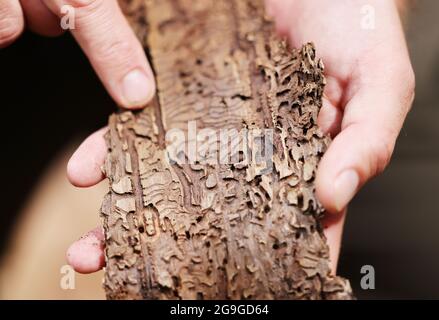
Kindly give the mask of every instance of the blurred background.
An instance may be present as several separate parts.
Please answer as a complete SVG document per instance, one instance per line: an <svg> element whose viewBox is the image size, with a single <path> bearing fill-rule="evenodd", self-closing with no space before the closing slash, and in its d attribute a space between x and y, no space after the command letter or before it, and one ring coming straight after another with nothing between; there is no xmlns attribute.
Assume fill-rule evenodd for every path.
<svg viewBox="0 0 439 320"><path fill-rule="evenodd" d="M27 33L11 47L0 51L0 83L2 122L0 128L2 144L1 160L0 259L0 299L103 299L104 295L101 285L103 274L85 275L75 274L75 290L63 290L59 284L63 276L61 269L65 264L65 249L79 236L99 224L98 210L107 187L105 182L94 188L82 190L70 186L65 177L65 166L70 155L86 135L105 125L109 114L114 110L114 105L95 75L81 51L68 34L53 40ZM437 201L439 197L439 109L438 101L439 75L439 0L418 0L410 12L407 22L407 37L417 78L416 100L400 136L392 162L385 173L368 184L353 201L348 214L339 266L339 274L349 278L358 299L391 299L396 298L439 299L439 211ZM362 265L371 265L375 268L376 286L375 290L363 290L360 286Z"/></svg>

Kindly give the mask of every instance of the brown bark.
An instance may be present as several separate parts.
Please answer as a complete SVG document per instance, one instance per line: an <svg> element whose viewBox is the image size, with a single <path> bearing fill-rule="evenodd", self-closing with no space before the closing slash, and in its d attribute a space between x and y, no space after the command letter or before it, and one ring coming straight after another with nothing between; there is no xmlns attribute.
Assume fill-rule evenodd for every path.
<svg viewBox="0 0 439 320"><path fill-rule="evenodd" d="M157 0L149 1L123 1L123 6L141 40L149 50L151 62L155 71L158 89L157 98L141 112L121 112L110 117L108 138L109 154L104 168L112 187L102 206L106 240L106 260L105 289L109 299L327 299L352 297L348 281L330 275L328 249L319 220L324 212L314 195L314 179L317 165L330 140L322 134L316 125L317 114L321 106L324 82L322 62L316 58L313 46L309 43L299 50L291 50L274 35L273 25L264 17L262 1L246 0ZM200 163L174 164L168 159L175 160L166 150L165 133L177 128L187 133L187 122L196 121L197 130L209 128L218 133L222 129L250 130L273 129L273 171L269 162L258 163L245 147L235 149L240 162L231 164ZM252 152L255 148L250 139L247 147ZM186 150L183 155L187 160L191 151Z"/></svg>

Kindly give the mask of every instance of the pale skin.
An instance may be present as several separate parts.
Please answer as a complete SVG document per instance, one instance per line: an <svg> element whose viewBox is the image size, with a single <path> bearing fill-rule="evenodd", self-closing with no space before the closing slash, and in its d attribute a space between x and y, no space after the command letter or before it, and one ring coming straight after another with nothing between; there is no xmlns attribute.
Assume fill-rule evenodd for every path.
<svg viewBox="0 0 439 320"><path fill-rule="evenodd" d="M327 82L323 107L319 115L319 124L323 130L331 135L334 139L319 166L316 182L317 196L328 212L325 221L325 231L331 251L331 268L335 272L338 258L345 214L348 204L364 184L385 169L391 157L397 137L413 101L415 81L401 24L400 13L404 8L405 0L266 0L267 11L274 17L278 32L286 37L294 48L310 40L315 43L318 55L324 60ZM48 36L59 36L63 31L60 27L60 9L65 3L76 8L76 29L71 32L88 57L93 67L111 96L122 108L133 109L144 107L154 94L155 86L153 74L140 44L126 22L115 0L1 0L0 5L0 48L8 46L20 35L25 27L37 33ZM103 138L105 128L94 133L84 141L70 159L67 168L67 176L72 184L79 187L90 187L105 179L100 168L106 156L106 147ZM102 230L99 226L71 245L67 253L68 262L80 273L89 273L97 271L104 267L103 240ZM374 30L365 30L360 23L364 13L361 8L366 4L374 8L376 25Z"/></svg>

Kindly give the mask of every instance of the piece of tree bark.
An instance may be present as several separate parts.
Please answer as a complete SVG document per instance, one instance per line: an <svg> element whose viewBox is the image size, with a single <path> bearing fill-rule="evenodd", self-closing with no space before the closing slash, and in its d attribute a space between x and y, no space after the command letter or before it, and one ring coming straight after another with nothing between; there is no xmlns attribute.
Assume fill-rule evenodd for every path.
<svg viewBox="0 0 439 320"><path fill-rule="evenodd" d="M110 117L107 141L110 151L104 168L112 187L102 206L106 243L106 269L104 286L109 299L350 299L352 295L348 280L330 275L328 247L319 221L324 210L315 198L314 179L317 165L330 140L321 133L316 124L317 115L322 103L324 81L322 61L316 59L314 47L309 43L299 50L291 50L275 36L273 24L264 16L263 1L245 0L218 1L214 0L132 0L120 2L135 30L147 49L155 72L158 90L157 96L150 106L139 112L122 111ZM273 157L262 163L255 162L252 143L234 149L240 162L231 164L189 163L192 144L188 126L188 121L195 121L197 130L212 129L220 136L220 129L246 130L262 133L273 132ZM188 163L174 163L166 143L166 133L179 128L187 135L186 149L176 156Z"/></svg>

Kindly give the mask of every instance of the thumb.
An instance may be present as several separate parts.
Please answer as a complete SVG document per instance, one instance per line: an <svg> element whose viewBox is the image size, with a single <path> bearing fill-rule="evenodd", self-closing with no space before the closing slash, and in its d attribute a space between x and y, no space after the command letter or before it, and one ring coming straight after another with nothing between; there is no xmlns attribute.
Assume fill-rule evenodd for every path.
<svg viewBox="0 0 439 320"><path fill-rule="evenodd" d="M413 101L414 79L412 84L407 82L391 87L383 85L376 85L368 84L360 88L346 105L342 122L342 130L336 137L323 157L318 169L316 180L316 188L317 196L323 205L329 212L336 213L343 211L359 189L370 179L384 170L389 162L394 149L395 143L405 117Z"/></svg>

